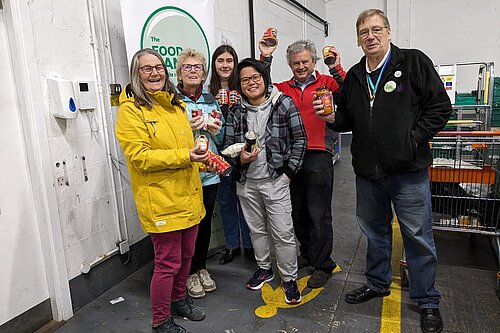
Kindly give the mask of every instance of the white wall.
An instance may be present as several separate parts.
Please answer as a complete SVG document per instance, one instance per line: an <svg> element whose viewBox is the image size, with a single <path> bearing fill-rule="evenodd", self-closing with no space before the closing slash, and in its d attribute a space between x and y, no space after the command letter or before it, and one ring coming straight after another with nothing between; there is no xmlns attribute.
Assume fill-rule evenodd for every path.
<svg viewBox="0 0 500 333"><path fill-rule="evenodd" d="M63 120L53 117L51 113L55 106L48 90L47 78L58 77L70 80L96 80L96 73L92 50L86 1L66 1L37 0L29 3L32 22L39 76L39 83L42 90L43 103L39 111L44 112L50 146L54 183L65 250L68 275L70 279L80 274L80 263L90 262L114 249L118 239L114 200L114 190L111 185L111 175L108 169L104 129L101 115L104 110L98 109L93 112L80 113L77 119ZM88 181L84 180L84 162L87 169ZM65 177L69 184L56 181L61 177Z"/></svg>
<svg viewBox="0 0 500 333"><path fill-rule="evenodd" d="M326 7L328 20L331 24L331 36L327 38L328 42L337 46L342 54L342 62L346 70L359 61L363 54L361 50L356 43L356 36L355 23L358 15L362 10L370 8L377 8L385 10L391 24L392 41L395 45L405 48L417 48L423 51L432 59L435 64L442 64L472 62L493 62L500 67L500 2L496 0L443 0L439 1L427 0L391 0L365 1L335 0L327 3ZM457 76L457 91L465 92L475 88L477 81L477 67L460 67Z"/></svg>
<svg viewBox="0 0 500 333"><path fill-rule="evenodd" d="M48 288L45 276L45 271L34 201L28 173L28 169L22 134L10 55L3 12L0 10L0 74L0 100L2 104L0 111L0 184L0 262L2 269L0 276L0 325L37 304L48 298Z"/></svg>

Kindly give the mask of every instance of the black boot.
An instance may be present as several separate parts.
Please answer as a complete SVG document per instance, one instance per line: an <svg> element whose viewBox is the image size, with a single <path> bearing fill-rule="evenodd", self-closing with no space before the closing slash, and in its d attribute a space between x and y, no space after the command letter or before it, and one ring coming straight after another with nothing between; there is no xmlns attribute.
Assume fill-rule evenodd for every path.
<svg viewBox="0 0 500 333"><path fill-rule="evenodd" d="M421 322L421 328L422 332L427 333L440 333L443 329L443 323L441 318L439 308L420 308Z"/></svg>
<svg viewBox="0 0 500 333"><path fill-rule="evenodd" d="M241 254L241 250L240 248L232 249L227 249L226 247L224 255L221 258L219 262L222 265L224 265L231 262L235 257Z"/></svg>
<svg viewBox="0 0 500 333"><path fill-rule="evenodd" d="M245 257L249 260L255 262L255 254L253 248L244 248Z"/></svg>

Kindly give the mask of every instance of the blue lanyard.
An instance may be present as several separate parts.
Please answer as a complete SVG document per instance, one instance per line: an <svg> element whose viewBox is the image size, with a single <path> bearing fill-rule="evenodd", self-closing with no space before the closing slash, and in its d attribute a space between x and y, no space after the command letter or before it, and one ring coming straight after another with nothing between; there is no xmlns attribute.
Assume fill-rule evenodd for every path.
<svg viewBox="0 0 500 333"><path fill-rule="evenodd" d="M381 79L383 73L385 69L391 58L391 52L390 52L379 74L375 86L369 74L368 73L366 74L367 80L369 87L369 97L372 105L375 98L375 95Z"/></svg>

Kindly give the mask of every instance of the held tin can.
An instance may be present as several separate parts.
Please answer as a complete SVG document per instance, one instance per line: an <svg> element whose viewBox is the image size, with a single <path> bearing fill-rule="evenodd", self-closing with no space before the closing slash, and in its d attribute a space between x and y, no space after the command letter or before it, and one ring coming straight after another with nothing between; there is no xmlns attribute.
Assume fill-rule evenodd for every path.
<svg viewBox="0 0 500 333"><path fill-rule="evenodd" d="M258 147L257 142L257 135L255 132L251 131L245 133L245 140L246 146L245 151L250 152L248 153L252 152L253 148L257 148Z"/></svg>
<svg viewBox="0 0 500 333"><path fill-rule="evenodd" d="M333 97L331 91L326 88L326 86L323 86L316 89L316 98L321 100L323 104L323 114L326 115L331 114L333 111Z"/></svg>
<svg viewBox="0 0 500 333"><path fill-rule="evenodd" d="M270 47L273 46L275 46L277 43L277 29L276 29L272 27L268 27L264 33L263 38L265 42L266 45Z"/></svg>
<svg viewBox="0 0 500 333"><path fill-rule="evenodd" d="M213 125L215 119L221 119L222 117L222 113L216 110L212 110L211 115L210 113L210 118L208 119L208 123L209 125Z"/></svg>
<svg viewBox="0 0 500 333"><path fill-rule="evenodd" d="M230 90L229 93L229 104L231 105L237 103L240 99L240 97L238 91L234 90Z"/></svg>
<svg viewBox="0 0 500 333"><path fill-rule="evenodd" d="M200 109L193 109L192 111L191 109L191 114L192 118L194 118L198 116L202 115L202 110Z"/></svg>
<svg viewBox="0 0 500 333"><path fill-rule="evenodd" d="M219 174L223 176L227 176L231 173L232 167L228 162L224 160L224 158L216 154L211 151L209 151L209 156L208 160L209 164L211 162L215 168L215 171Z"/></svg>
<svg viewBox="0 0 500 333"><path fill-rule="evenodd" d="M336 56L335 53L330 50L330 46L325 46L322 50L322 51L324 62L327 66L328 65L334 64L336 60Z"/></svg>
<svg viewBox="0 0 500 333"><path fill-rule="evenodd" d="M229 94L227 89L221 88L218 92L216 97L219 104L220 105L229 104Z"/></svg>
<svg viewBox="0 0 500 333"><path fill-rule="evenodd" d="M197 148L198 147L204 154L209 148L209 139L204 135L200 135L196 138L195 143Z"/></svg>

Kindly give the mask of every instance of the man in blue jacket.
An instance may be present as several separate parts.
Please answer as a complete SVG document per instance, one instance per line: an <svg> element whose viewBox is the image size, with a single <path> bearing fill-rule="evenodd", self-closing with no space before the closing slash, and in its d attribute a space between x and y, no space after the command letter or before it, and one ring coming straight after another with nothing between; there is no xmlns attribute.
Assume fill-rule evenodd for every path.
<svg viewBox="0 0 500 333"><path fill-rule="evenodd" d="M429 140L446 125L452 110L450 101L431 60L421 51L413 49L400 49L391 43L391 32L389 22L383 11L376 9L368 9L359 14L356 24L358 44L366 55L348 71L337 105L337 112L326 116L322 115L322 102L314 102L314 109L335 131L352 131L352 162L356 177L357 203L357 220L362 231L368 239L365 274L367 281L365 285L347 293L345 297L346 303L357 304L375 298L389 295L392 280L391 263L392 241L392 204L400 224L405 247L410 279L410 298L418 303L421 315L421 328L423 332L442 332L443 325L439 310L440 293L434 287L437 263L437 258L432 229L431 210L431 196L427 169L432 161Z"/></svg>

